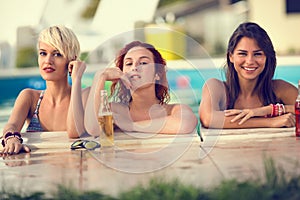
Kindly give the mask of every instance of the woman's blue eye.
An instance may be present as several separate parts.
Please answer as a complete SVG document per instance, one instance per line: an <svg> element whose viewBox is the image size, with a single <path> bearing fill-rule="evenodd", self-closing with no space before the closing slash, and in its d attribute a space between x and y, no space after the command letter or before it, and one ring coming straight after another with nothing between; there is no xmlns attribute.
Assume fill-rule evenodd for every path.
<svg viewBox="0 0 300 200"><path fill-rule="evenodd" d="M131 63L125 63L125 66L131 66L133 64Z"/></svg>
<svg viewBox="0 0 300 200"><path fill-rule="evenodd" d="M58 57L62 57L62 54L60 53L55 53L54 56Z"/></svg>
<svg viewBox="0 0 300 200"><path fill-rule="evenodd" d="M46 56L47 55L46 52L39 52L39 55L42 56Z"/></svg>
<svg viewBox="0 0 300 200"><path fill-rule="evenodd" d="M149 63L145 62L140 62L140 65L147 65Z"/></svg>

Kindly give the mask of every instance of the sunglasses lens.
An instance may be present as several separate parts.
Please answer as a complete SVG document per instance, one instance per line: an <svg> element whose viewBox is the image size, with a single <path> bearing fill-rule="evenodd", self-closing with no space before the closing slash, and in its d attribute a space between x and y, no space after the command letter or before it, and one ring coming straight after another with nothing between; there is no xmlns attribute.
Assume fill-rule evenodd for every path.
<svg viewBox="0 0 300 200"><path fill-rule="evenodd" d="M74 141L71 145L71 149L74 149L80 148L84 147L82 146L84 141L82 140L78 140Z"/></svg>
<svg viewBox="0 0 300 200"><path fill-rule="evenodd" d="M93 141L87 141L86 143L85 141L84 147L89 150L92 150L96 148L99 148L100 146L97 142Z"/></svg>

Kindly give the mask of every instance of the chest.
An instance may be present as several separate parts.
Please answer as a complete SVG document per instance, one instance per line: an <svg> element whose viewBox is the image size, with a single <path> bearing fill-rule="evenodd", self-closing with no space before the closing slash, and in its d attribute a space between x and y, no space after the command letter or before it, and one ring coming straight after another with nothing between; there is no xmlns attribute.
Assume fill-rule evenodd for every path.
<svg viewBox="0 0 300 200"><path fill-rule="evenodd" d="M69 103L70 102L66 101L56 105L52 105L48 103L44 102L41 103L39 111L39 119L42 126L45 130L52 131L61 131L59 130L65 131L66 129L67 119L68 113Z"/></svg>
<svg viewBox="0 0 300 200"><path fill-rule="evenodd" d="M234 106L235 109L246 109L255 108L263 106L263 104L259 98L258 96L254 96L246 97L239 96L236 100Z"/></svg>
<svg viewBox="0 0 300 200"><path fill-rule="evenodd" d="M135 121L142 121L149 120L157 118L165 117L171 114L171 106L161 105L157 105L159 104L154 105L149 108L142 108L138 109L134 108L130 108L127 106L122 106L118 104L113 104L112 108L113 112L119 116L120 117L128 119L126 120Z"/></svg>
<svg viewBox="0 0 300 200"><path fill-rule="evenodd" d="M163 118L169 115L170 115L170 110L168 106L156 105L155 105L150 108L146 109L133 109L129 110L130 116L133 121L138 121L149 120L157 118Z"/></svg>

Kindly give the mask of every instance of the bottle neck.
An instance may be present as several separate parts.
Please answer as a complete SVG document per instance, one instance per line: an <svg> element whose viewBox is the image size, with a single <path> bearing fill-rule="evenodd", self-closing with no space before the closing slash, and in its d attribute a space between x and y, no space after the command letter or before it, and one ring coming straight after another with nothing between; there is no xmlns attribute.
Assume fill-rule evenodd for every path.
<svg viewBox="0 0 300 200"><path fill-rule="evenodd" d="M107 93L105 93L101 92L100 97L100 103L99 108L98 115L104 115L111 112L109 104L108 99Z"/></svg>

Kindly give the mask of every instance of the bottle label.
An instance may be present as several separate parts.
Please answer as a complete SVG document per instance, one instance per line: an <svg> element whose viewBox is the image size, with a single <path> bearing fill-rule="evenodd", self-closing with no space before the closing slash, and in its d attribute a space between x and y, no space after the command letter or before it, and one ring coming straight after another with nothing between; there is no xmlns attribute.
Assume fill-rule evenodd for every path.
<svg viewBox="0 0 300 200"><path fill-rule="evenodd" d="M297 137L300 137L300 101L296 101L295 106L295 116L296 120L295 129L295 133Z"/></svg>
<svg viewBox="0 0 300 200"><path fill-rule="evenodd" d="M113 146L114 144L114 130L113 121L113 117L112 113L104 113L100 116L98 116L98 121L100 128L100 144L103 146Z"/></svg>

